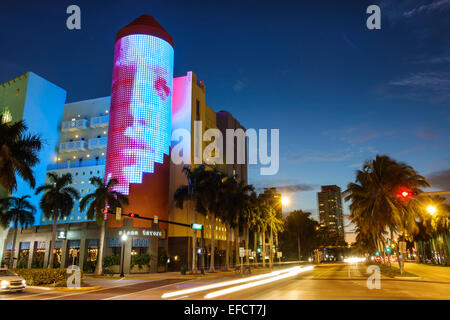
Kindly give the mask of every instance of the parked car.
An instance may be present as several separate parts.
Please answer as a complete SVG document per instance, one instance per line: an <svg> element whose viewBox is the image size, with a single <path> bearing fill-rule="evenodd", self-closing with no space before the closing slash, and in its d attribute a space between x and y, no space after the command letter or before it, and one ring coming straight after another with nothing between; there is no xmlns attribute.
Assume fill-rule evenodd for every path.
<svg viewBox="0 0 450 320"><path fill-rule="evenodd" d="M22 292L25 290L26 286L26 281L21 277L9 270L4 268L0 268L0 290L1 292L8 291L6 292L18 291Z"/></svg>

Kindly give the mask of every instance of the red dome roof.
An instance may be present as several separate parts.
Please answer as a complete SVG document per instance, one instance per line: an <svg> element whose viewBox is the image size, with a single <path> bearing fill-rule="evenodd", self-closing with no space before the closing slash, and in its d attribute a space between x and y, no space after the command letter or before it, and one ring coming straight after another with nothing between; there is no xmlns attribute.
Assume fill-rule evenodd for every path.
<svg viewBox="0 0 450 320"><path fill-rule="evenodd" d="M117 32L115 41L123 37L133 34L145 34L155 36L160 38L166 41L174 47L174 41L170 34L159 24L153 16L145 14L146 15L142 15L126 26L121 29Z"/></svg>

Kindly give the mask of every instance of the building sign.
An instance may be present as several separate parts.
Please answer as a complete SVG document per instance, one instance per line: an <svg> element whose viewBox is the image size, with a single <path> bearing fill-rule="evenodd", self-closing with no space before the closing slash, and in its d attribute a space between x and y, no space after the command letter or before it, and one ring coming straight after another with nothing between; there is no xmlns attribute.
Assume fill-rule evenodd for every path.
<svg viewBox="0 0 450 320"><path fill-rule="evenodd" d="M119 236L125 234L128 236L137 236L139 235L153 237L163 237L163 235L162 231L150 230L140 230L142 231L134 230L120 230L119 232Z"/></svg>

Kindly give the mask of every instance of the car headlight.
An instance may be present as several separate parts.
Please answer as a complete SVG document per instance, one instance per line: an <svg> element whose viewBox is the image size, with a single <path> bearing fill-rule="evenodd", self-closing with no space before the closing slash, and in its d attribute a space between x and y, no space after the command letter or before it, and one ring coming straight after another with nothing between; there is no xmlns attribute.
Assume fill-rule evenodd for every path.
<svg viewBox="0 0 450 320"><path fill-rule="evenodd" d="M22 280L22 284L25 285L26 285L26 280Z"/></svg>
<svg viewBox="0 0 450 320"><path fill-rule="evenodd" d="M1 288L5 288L9 286L10 284L10 282L6 280L2 280L1 283Z"/></svg>

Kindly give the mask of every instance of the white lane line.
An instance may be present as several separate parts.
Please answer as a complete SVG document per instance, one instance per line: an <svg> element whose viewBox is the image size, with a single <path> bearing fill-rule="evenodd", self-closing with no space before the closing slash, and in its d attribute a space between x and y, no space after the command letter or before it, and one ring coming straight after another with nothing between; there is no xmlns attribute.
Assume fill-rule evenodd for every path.
<svg viewBox="0 0 450 320"><path fill-rule="evenodd" d="M161 296L161 298L168 298L183 295L200 292L201 291L209 290L221 287L234 285L236 284L243 283L251 281L254 281L278 275L300 269L298 265L297 267L290 268L272 272L271 273L254 276L241 279L227 281L215 283L207 285L199 286L191 288L166 293Z"/></svg>
<svg viewBox="0 0 450 320"><path fill-rule="evenodd" d="M136 284L138 282L133 282L135 283L129 283L116 286L104 287L103 288L86 291L75 292L73 293L52 297L41 299L42 300L46 300L59 299L63 297L71 296L75 295L86 294L88 293L101 291L116 288L118 288L130 285ZM150 281L145 281L148 282L152 282Z"/></svg>
<svg viewBox="0 0 450 320"><path fill-rule="evenodd" d="M303 268L298 267L298 269L290 271L290 272L278 275L271 278L261 280L254 282L249 283L213 292L210 293L204 296L204 298L209 299L213 298L238 291L269 283L297 275L300 273L312 270L315 267L311 266Z"/></svg>
<svg viewBox="0 0 450 320"><path fill-rule="evenodd" d="M116 296L105 298L100 300L109 300L116 299L119 297L129 296L130 295L142 293L148 291L165 287L173 285L178 284L185 282L192 280L191 279L187 280L169 284L156 287L146 289L129 293Z"/></svg>

